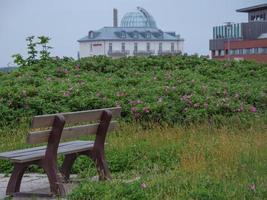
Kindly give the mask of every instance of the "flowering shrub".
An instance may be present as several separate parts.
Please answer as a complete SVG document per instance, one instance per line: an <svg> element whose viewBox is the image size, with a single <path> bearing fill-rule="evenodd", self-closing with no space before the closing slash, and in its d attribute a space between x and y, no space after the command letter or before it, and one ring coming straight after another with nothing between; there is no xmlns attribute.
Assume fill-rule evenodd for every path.
<svg viewBox="0 0 267 200"><path fill-rule="evenodd" d="M149 121L161 123L179 123L198 122L232 116L245 117L266 114L267 102L267 65L244 61L240 62L222 62L191 56L179 56L175 57L135 57L116 59L112 59L105 57L84 58L79 61L67 58L59 59L52 59L47 64L39 63L27 67L20 68L8 74L1 74L0 79L0 127L10 124L15 124L25 117L28 119L34 115L109 107L114 106L122 106L123 110L122 115L125 120Z"/></svg>

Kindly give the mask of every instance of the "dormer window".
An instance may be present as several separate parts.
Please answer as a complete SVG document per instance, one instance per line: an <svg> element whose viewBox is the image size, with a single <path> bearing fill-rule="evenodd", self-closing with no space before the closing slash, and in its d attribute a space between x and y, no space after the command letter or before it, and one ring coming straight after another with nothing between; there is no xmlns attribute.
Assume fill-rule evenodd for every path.
<svg viewBox="0 0 267 200"><path fill-rule="evenodd" d="M121 32L121 37L124 38L126 38L126 32L124 31Z"/></svg>
<svg viewBox="0 0 267 200"><path fill-rule="evenodd" d="M133 35L133 36L136 40L137 38L138 40L139 34L136 30Z"/></svg>
<svg viewBox="0 0 267 200"><path fill-rule="evenodd" d="M93 38L94 36L94 32L93 31L89 31L89 35L88 33L89 37L89 38Z"/></svg>
<svg viewBox="0 0 267 200"><path fill-rule="evenodd" d="M150 39L151 37L151 32L147 31L146 34L146 38Z"/></svg>

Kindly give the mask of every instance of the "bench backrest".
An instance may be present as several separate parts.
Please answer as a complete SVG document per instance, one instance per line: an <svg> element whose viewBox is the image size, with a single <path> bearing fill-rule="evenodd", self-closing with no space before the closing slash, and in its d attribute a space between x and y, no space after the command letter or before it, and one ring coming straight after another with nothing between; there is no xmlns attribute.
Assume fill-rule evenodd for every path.
<svg viewBox="0 0 267 200"><path fill-rule="evenodd" d="M27 137L27 143L32 144L36 144L45 142L49 142L48 141L51 131L52 126L56 115L60 115L64 116L65 120L65 124L66 128L64 128L62 132L61 139L68 139L75 138L86 135L92 135L97 133L98 128L103 111L108 110L112 112L112 120L120 117L121 111L121 107L115 107L113 108L108 108L75 112L62 113L46 115L37 116L33 117L30 127L32 129L41 129L48 128L48 130L34 131L30 132ZM109 127L109 132L115 129L117 122L115 121L111 121ZM81 124L83 125L76 125Z"/></svg>

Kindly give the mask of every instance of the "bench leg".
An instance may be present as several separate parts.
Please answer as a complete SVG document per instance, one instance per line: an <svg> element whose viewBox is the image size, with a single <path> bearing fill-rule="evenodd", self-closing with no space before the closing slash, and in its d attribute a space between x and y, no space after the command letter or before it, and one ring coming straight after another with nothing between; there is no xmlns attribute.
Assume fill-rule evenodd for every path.
<svg viewBox="0 0 267 200"><path fill-rule="evenodd" d="M66 195L62 180L61 179L60 175L57 172L57 168L52 166L46 165L44 166L42 166L46 173L47 174L50 185L50 189L53 194L57 195L64 196Z"/></svg>
<svg viewBox="0 0 267 200"><path fill-rule="evenodd" d="M93 150L89 150L89 151L84 152L81 154L89 156L94 162L95 162L96 166L99 176L99 180L110 180L111 178L111 174L109 170L108 165L107 163L103 152Z"/></svg>
<svg viewBox="0 0 267 200"><path fill-rule="evenodd" d="M16 163L14 164L14 168L10 178L9 181L6 192L7 195L13 195L15 193L20 191L20 187L22 178L24 173L26 170L28 166L28 164L24 164Z"/></svg>
<svg viewBox="0 0 267 200"><path fill-rule="evenodd" d="M76 153L74 154L65 155L64 161L62 165L61 172L62 175L65 181L69 181L70 175L71 170L73 165L75 161L78 156Z"/></svg>

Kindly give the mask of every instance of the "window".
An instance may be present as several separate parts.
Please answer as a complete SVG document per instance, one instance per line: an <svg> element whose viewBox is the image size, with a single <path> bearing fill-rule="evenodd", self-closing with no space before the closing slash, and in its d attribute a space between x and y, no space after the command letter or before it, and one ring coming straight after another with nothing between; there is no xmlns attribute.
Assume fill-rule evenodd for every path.
<svg viewBox="0 0 267 200"><path fill-rule="evenodd" d="M150 51L150 43L147 43L146 48L147 46L147 51Z"/></svg>
<svg viewBox="0 0 267 200"><path fill-rule="evenodd" d="M124 31L121 32L121 37L124 38L126 38L126 32Z"/></svg>
<svg viewBox="0 0 267 200"><path fill-rule="evenodd" d="M109 52L112 52L112 43L109 43Z"/></svg>
<svg viewBox="0 0 267 200"><path fill-rule="evenodd" d="M121 47L121 51L124 52L125 52L125 43L122 43Z"/></svg>
<svg viewBox="0 0 267 200"><path fill-rule="evenodd" d="M138 50L138 43L134 43L134 51L137 52Z"/></svg>
<svg viewBox="0 0 267 200"><path fill-rule="evenodd" d="M89 31L89 38L93 38L94 36L94 32L93 31Z"/></svg>
<svg viewBox="0 0 267 200"><path fill-rule="evenodd" d="M146 38L151 38L151 33L148 31L146 34Z"/></svg>
<svg viewBox="0 0 267 200"><path fill-rule="evenodd" d="M159 52L162 52L162 43L159 43Z"/></svg>
<svg viewBox="0 0 267 200"><path fill-rule="evenodd" d="M174 43L171 43L171 52L174 52Z"/></svg>
<svg viewBox="0 0 267 200"><path fill-rule="evenodd" d="M225 51L223 50L221 50L221 56L224 56L225 55Z"/></svg>
<svg viewBox="0 0 267 200"><path fill-rule="evenodd" d="M138 40L139 34L136 30L133 35L133 36L136 40L137 38Z"/></svg>

